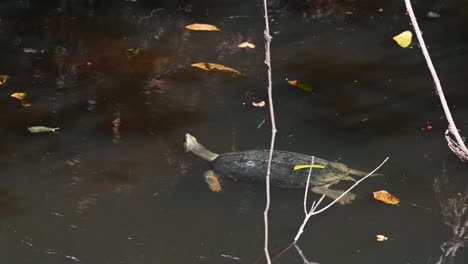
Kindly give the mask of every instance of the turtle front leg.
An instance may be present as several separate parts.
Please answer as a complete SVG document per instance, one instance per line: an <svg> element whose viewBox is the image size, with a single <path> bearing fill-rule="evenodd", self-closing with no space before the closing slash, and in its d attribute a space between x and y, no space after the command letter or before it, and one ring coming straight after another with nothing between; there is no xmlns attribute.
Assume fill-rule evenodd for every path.
<svg viewBox="0 0 468 264"><path fill-rule="evenodd" d="M222 191L222 188L220 183L219 178L212 170L207 170L203 175L203 177L209 188L214 192L218 192Z"/></svg>
<svg viewBox="0 0 468 264"><path fill-rule="evenodd" d="M315 193L324 195L334 200L336 199L344 193L345 192L341 190L337 190L329 189L329 188L331 184L327 184L329 185L317 186L312 188L311 190ZM348 192L347 194L346 194L337 201L342 205L350 204L356 197L356 195Z"/></svg>

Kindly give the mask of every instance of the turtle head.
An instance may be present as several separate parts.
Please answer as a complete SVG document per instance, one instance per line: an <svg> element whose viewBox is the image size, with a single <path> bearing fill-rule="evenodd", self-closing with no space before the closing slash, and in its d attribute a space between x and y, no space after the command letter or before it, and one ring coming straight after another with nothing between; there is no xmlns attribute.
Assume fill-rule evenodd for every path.
<svg viewBox="0 0 468 264"><path fill-rule="evenodd" d="M191 135L188 133L186 133L185 136L184 147L186 152L192 151L195 148L199 145L200 145L195 137Z"/></svg>
<svg viewBox="0 0 468 264"><path fill-rule="evenodd" d="M196 138L188 133L186 133L185 136L184 147L186 152L191 152L197 155L206 160L211 161L215 160L218 156L219 155L208 150L198 142Z"/></svg>

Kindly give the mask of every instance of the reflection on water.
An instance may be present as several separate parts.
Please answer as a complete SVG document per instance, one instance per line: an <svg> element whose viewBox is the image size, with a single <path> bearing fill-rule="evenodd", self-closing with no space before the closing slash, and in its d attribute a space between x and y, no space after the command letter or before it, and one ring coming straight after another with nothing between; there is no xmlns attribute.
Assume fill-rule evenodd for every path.
<svg viewBox="0 0 468 264"><path fill-rule="evenodd" d="M442 254L436 264L450 264L455 263L457 253L463 249L468 241L468 185L465 186L464 191L460 192L454 192L448 174L444 171L443 175L437 178L434 184L434 191L437 202L438 201L441 208L443 223L451 229L452 237L441 245Z"/></svg>
<svg viewBox="0 0 468 264"><path fill-rule="evenodd" d="M263 21L260 3L244 0L119 1L107 0L74 1L62 0L26 1L6 0L0 2L0 73L13 76L0 91L0 262L20 264L39 263L251 263L262 255L263 231L264 186L226 181L223 192L216 194L209 191L200 176L212 165L184 152L182 143L185 132L199 135L215 153L268 148L270 133L268 108L255 108L250 103L267 99L263 47ZM440 242L448 239L440 230L446 225L452 228L453 238L443 245L442 264L451 255L454 263L466 263L461 242L466 235L464 230L466 193L448 190L451 183L441 178L432 189L435 167L442 162L453 162L452 170L459 175L467 171L464 165L454 160L442 137L445 122L431 89L432 85L417 48L401 50L390 38L409 26L401 2L377 1L270 1L272 10L274 95L278 127L277 148L338 160L357 168L372 169L383 157L390 156L390 161L382 172L386 177L369 180L356 190L358 198L351 206L333 209L311 221L301 244L302 256L293 250L278 261L282 263L299 263L304 259L325 263L425 263L427 256L439 255ZM467 132L468 93L459 85L468 82L465 72L467 39L461 25L466 24L467 16L447 6L454 16L422 22L443 79L449 88L447 93L461 122L460 129ZM271 235L272 251L285 248L302 219L302 191L273 189ZM242 71L246 76L201 71L188 66L198 62L219 63ZM369 194L383 188L402 199L401 207L389 207L375 203ZM221 28L222 32L191 32L183 27L193 23L211 23ZM60 133L32 135L25 128L34 124L60 128ZM297 79L313 86L314 94L306 94L288 85L285 79ZM8 95L21 91L31 95L32 106L26 109ZM245 40L254 43L257 48L249 50L238 49L237 45ZM389 241L378 244L373 238L382 232L389 236ZM142 53L129 58L124 50L141 47ZM428 121L434 126L432 131L420 130ZM437 201L446 224L440 224ZM405 201L422 207L406 206Z"/></svg>

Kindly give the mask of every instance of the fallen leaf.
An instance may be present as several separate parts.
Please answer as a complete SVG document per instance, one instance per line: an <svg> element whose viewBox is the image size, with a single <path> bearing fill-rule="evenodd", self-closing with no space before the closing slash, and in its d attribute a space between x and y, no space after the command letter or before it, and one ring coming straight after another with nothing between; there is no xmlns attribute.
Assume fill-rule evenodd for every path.
<svg viewBox="0 0 468 264"><path fill-rule="evenodd" d="M440 18L440 14L436 12L432 11L428 12L426 15L426 17L431 18Z"/></svg>
<svg viewBox="0 0 468 264"><path fill-rule="evenodd" d="M58 127L54 128L42 126L34 126L32 127L28 127L28 129L31 133L35 133L50 132L55 132L61 128Z"/></svg>
<svg viewBox="0 0 468 264"><path fill-rule="evenodd" d="M376 238L377 241L382 242L388 240L388 237L387 237L383 235L377 235Z"/></svg>
<svg viewBox="0 0 468 264"><path fill-rule="evenodd" d="M11 94L11 97L21 100L24 100L27 96L27 94L22 92L19 92Z"/></svg>
<svg viewBox="0 0 468 264"><path fill-rule="evenodd" d="M244 42L238 45L239 48L253 48L251 49L255 48L255 45L251 43L247 42Z"/></svg>
<svg viewBox="0 0 468 264"><path fill-rule="evenodd" d="M309 164L307 165L296 165L290 170L294 171L304 169L310 169L311 165ZM312 168L321 169L325 169L325 166L321 165L313 165Z"/></svg>
<svg viewBox="0 0 468 264"><path fill-rule="evenodd" d="M30 101L26 100L22 100L21 103L23 107L30 107L32 104Z"/></svg>
<svg viewBox="0 0 468 264"><path fill-rule="evenodd" d="M401 33L393 38L397 43L400 46L404 48L406 48L411 44L412 38L412 32L410 31L405 31Z"/></svg>
<svg viewBox="0 0 468 264"><path fill-rule="evenodd" d="M46 51L42 50L38 50L33 48L22 48L22 51L25 53L30 53L34 54L39 53L43 53Z"/></svg>
<svg viewBox="0 0 468 264"><path fill-rule="evenodd" d="M196 24L191 24L184 27L190 30L199 31L219 31L221 30L217 27L213 25L208 24L204 24L194 23Z"/></svg>
<svg viewBox="0 0 468 264"><path fill-rule="evenodd" d="M139 48L130 48L125 50L125 52L126 56L130 59L140 54L141 54L142 49L138 47Z"/></svg>
<svg viewBox="0 0 468 264"><path fill-rule="evenodd" d="M265 106L265 101L261 101L257 103L256 102L252 102L252 104L253 106L261 108Z"/></svg>
<svg viewBox="0 0 468 264"><path fill-rule="evenodd" d="M23 107L30 107L32 104L30 100L29 99L27 94L22 92L18 92L10 95L10 96L19 100L20 100Z"/></svg>
<svg viewBox="0 0 468 264"><path fill-rule="evenodd" d="M309 85L301 82L297 80L288 80L287 82L291 85L297 87L306 92L307 92L311 93L313 90L313 88Z"/></svg>
<svg viewBox="0 0 468 264"><path fill-rule="evenodd" d="M395 205L399 204L400 200L391 194L384 190L379 190L381 191L373 192L373 194L374 198L387 204L390 204Z"/></svg>
<svg viewBox="0 0 468 264"><path fill-rule="evenodd" d="M427 126L421 128L422 131L429 131L433 129L433 126L429 124L425 125Z"/></svg>
<svg viewBox="0 0 468 264"><path fill-rule="evenodd" d="M201 62L203 63L195 63L190 65L193 67L194 67L202 69L208 71L214 70L219 71L235 73L235 74L242 75L242 73L232 68L224 66L219 64L211 63L207 63Z"/></svg>
<svg viewBox="0 0 468 264"><path fill-rule="evenodd" d="M6 75L0 75L0 86L4 85L7 81L9 78L10 80L10 76Z"/></svg>

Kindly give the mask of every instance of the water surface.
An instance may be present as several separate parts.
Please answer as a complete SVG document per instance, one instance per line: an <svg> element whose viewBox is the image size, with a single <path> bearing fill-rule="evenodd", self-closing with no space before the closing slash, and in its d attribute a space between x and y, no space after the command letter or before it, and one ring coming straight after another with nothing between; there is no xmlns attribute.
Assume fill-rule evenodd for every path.
<svg viewBox="0 0 468 264"><path fill-rule="evenodd" d="M13 77L0 90L0 260L6 263L253 263L263 256L263 212L265 201L264 186L224 180L222 193L212 193L200 177L211 164L183 151L182 143L185 132L193 134L208 148L216 153L268 148L271 129L267 108L254 108L251 103L267 99L264 59L262 6L259 1L97 1L1 1L0 10L0 73ZM391 159L381 170L385 177L368 179L355 190L359 198L350 206L333 208L311 220L298 244L309 260L320 263L467 263L467 250L461 246L460 227L466 226L467 166L449 151L443 136L447 125L417 43L408 49L400 49L392 40L393 36L411 28L402 4L371 1L304 6L277 0L271 7L273 81L277 127L277 148L314 155L364 170L371 170L387 156ZM464 26L467 21L467 10L453 3L441 11L442 17L436 20L421 19L421 25L459 128L465 136L468 129L468 94L464 88L468 38ZM273 188L270 218L270 252L275 256L292 241L303 219L302 191ZM219 63L240 70L245 76L206 72L186 66L196 62ZM387 206L372 199L372 191L385 189L401 198L401 206ZM192 23L211 23L221 28L222 32L190 32L183 27ZM26 128L34 125L61 127L60 134L30 134ZM304 263L294 248L277 258L276 263ZM29 93L33 104L26 109L8 95L19 91ZM308 94L287 84L286 79L303 81L315 87L314 94ZM142 47L143 53L128 59L125 49ZM243 51L236 46L243 41L255 43L256 49ZM380 243L374 241L377 234L389 236L388 242ZM416 10L421 17L429 7L417 6ZM443 250L458 248L450 258ZM429 124L433 127L431 131L421 130ZM350 183L344 183L334 188L346 188ZM37 52L25 52L25 47Z"/></svg>

